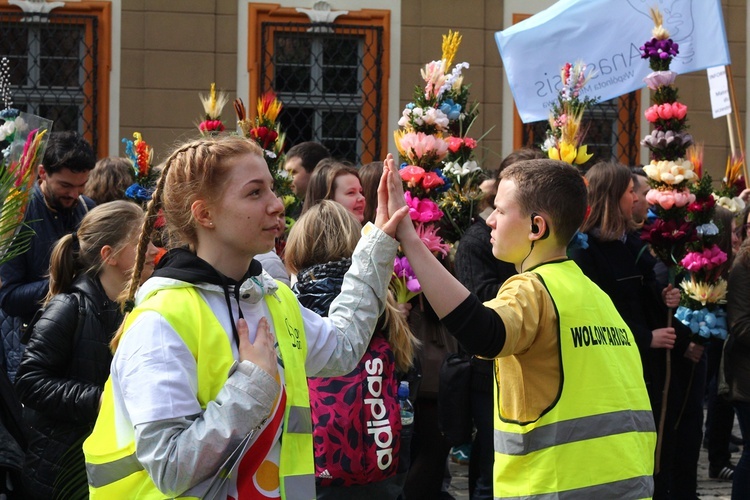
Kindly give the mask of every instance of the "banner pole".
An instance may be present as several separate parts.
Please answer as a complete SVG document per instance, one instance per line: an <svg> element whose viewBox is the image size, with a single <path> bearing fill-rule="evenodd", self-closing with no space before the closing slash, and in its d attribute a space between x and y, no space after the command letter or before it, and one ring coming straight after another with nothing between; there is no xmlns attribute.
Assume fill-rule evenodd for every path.
<svg viewBox="0 0 750 500"><path fill-rule="evenodd" d="M744 161L745 156L744 149L744 141L742 132L742 128L740 123L739 110L737 107L737 102L735 92L735 87L731 69L731 65L726 65L726 72L727 74L730 92L730 97L732 104L733 113L735 116L735 121L739 142L740 153L743 158L743 173L744 177L747 183L748 177L747 161Z"/></svg>

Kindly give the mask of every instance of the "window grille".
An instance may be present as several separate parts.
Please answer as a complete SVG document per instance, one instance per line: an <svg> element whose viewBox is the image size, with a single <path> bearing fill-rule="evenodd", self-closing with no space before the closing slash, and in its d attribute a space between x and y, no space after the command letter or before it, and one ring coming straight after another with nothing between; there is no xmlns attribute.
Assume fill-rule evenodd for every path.
<svg viewBox="0 0 750 500"><path fill-rule="evenodd" d="M54 120L53 131L72 130L77 131L89 140L96 152L98 146L97 127L97 90L98 40L97 31L98 17L89 15L9 13L0 13L0 56L8 57L13 97L13 107Z"/></svg>
<svg viewBox="0 0 750 500"><path fill-rule="evenodd" d="M382 157L382 83L383 27L334 24L287 23L262 22L260 93L273 89L283 104L279 120L286 135L287 147L306 141L316 141L325 145L335 157L358 164Z"/></svg>
<svg viewBox="0 0 750 500"><path fill-rule="evenodd" d="M639 104L636 91L620 97L600 103L585 112L583 123L583 127L588 127L584 142L588 147L588 152L594 155L584 167L589 167L598 161L615 160L630 166L640 164L639 155L640 142L639 131ZM538 147L545 141L548 121L542 121L523 124L523 145L529 147Z"/></svg>

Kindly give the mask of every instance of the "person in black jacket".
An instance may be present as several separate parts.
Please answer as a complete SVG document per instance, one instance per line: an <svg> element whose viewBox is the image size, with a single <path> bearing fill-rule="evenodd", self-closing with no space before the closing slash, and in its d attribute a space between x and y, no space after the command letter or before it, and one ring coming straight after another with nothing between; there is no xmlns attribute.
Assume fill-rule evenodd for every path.
<svg viewBox="0 0 750 500"><path fill-rule="evenodd" d="M82 194L90 172L95 166L96 158L93 149L83 137L74 132L57 132L50 135L39 170L38 184L34 186L25 215L25 221L34 232L28 250L0 266L0 330L3 354L0 361L13 383L23 351L21 340L23 325L28 323L46 296L49 284L47 277L50 259L50 251L55 242L66 234L74 231L88 210L96 204Z"/></svg>
<svg viewBox="0 0 750 500"><path fill-rule="evenodd" d="M127 285L134 264L135 246L144 215L138 204L127 201L115 201L95 207L84 217L78 230L61 238L52 251L50 270L50 287L43 313L35 324L19 368L16 383L17 394L24 405L24 421L30 428L28 448L23 472L27 498L89 498L81 444L93 428L98 413L104 384L108 376L112 358L109 343L124 318L116 300ZM147 260L156 253L153 246Z"/></svg>
<svg viewBox="0 0 750 500"><path fill-rule="evenodd" d="M455 257L455 273L457 279L483 302L489 301L495 298L501 286L507 279L516 274L515 265L496 259L492 252L491 229L485 222L494 209L493 205L500 173L507 167L519 161L544 158L541 149L523 148L510 153L501 163L494 184L494 188L483 201L485 208L480 214L480 218L467 229L460 240ZM472 443L469 464L469 491L471 500L488 500L493 498L492 470L494 461L493 434L493 361L472 357L471 362L471 412L476 432Z"/></svg>
<svg viewBox="0 0 750 500"><path fill-rule="evenodd" d="M690 330L675 319L672 327L667 327L668 308L679 305L680 290L670 285L665 288L659 286L654 273L655 258L644 248L645 244L633 231L632 209L637 199L634 189L634 180L628 167L612 162L599 162L587 171L590 214L580 229L588 236L588 248L572 250L571 256L587 276L608 294L620 314L630 328L640 351L655 421L659 423L664 385L667 350L671 358L672 371L666 408L666 419L663 431L659 473L655 475L654 499L666 498L685 499L696 498L697 480L697 464L702 434L702 397L705 385L706 364L702 346L692 341Z"/></svg>

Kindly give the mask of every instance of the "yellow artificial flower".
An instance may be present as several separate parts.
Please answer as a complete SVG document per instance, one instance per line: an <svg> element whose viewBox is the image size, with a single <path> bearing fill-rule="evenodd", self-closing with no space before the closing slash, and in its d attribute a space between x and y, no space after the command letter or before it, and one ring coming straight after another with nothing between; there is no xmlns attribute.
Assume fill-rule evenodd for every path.
<svg viewBox="0 0 750 500"><path fill-rule="evenodd" d="M220 118L223 108L227 103L229 98L226 92L217 92L215 83L212 83L211 85L209 94L199 94L199 97L202 103L207 119L216 120Z"/></svg>
<svg viewBox="0 0 750 500"><path fill-rule="evenodd" d="M744 156L740 155L733 155L727 158L727 162L725 172L725 184L728 186L732 186L736 184L739 178L742 174L742 167L744 163Z"/></svg>
<svg viewBox="0 0 750 500"><path fill-rule="evenodd" d="M398 129L394 131L394 140L398 151L401 157L405 158L407 156L405 151L402 147L401 144L403 136L408 132L405 130Z"/></svg>
<svg viewBox="0 0 750 500"><path fill-rule="evenodd" d="M583 145L578 148L575 163L581 165L585 163L594 156L593 154L589 154L587 150L587 145Z"/></svg>
<svg viewBox="0 0 750 500"><path fill-rule="evenodd" d="M461 42L462 36L457 32L452 32L450 29L448 35L443 35L442 48L442 59L445 63L447 69L451 66Z"/></svg>
<svg viewBox="0 0 750 500"><path fill-rule="evenodd" d="M267 121L274 124L282 108L282 103L277 98L274 92L271 90L263 94L260 98L259 96L257 106L258 120L261 122Z"/></svg>
<svg viewBox="0 0 750 500"><path fill-rule="evenodd" d="M703 146L701 142L692 144L687 150L686 153L688 159L692 165L697 178L702 178L702 169L704 151Z"/></svg>
<svg viewBox="0 0 750 500"><path fill-rule="evenodd" d="M680 285L690 299L700 302L704 307L707 303L714 304L722 304L726 302L727 282L720 278L714 285L704 282L698 282L692 277L690 281L684 280Z"/></svg>

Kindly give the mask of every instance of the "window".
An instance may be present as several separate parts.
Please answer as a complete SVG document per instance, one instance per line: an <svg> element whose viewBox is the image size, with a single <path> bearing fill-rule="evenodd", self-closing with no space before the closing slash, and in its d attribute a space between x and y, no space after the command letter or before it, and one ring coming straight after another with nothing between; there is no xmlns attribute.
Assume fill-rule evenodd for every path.
<svg viewBox="0 0 750 500"><path fill-rule="evenodd" d="M102 39L108 25L109 4L98 2L94 4L79 4L73 9L55 10L48 14L27 14L6 5L0 5L0 55L9 59L14 108L39 115L54 121L53 130L74 130L85 136L100 156L106 155L106 106L109 85L108 38Z"/></svg>
<svg viewBox="0 0 750 500"><path fill-rule="evenodd" d="M385 16L376 17L375 22L364 22L340 17L333 23L310 23L303 15L290 15L291 11L280 9L272 13L258 14L258 37L255 49L259 70L256 87L251 83L251 98L253 102L266 90L274 90L284 106L279 118L285 134L287 148L303 141L316 141L325 145L335 157L348 160L356 164L366 163L381 158L386 148L387 134L385 127L386 102L385 93L387 58L385 54ZM253 57L253 40L248 54Z"/></svg>

